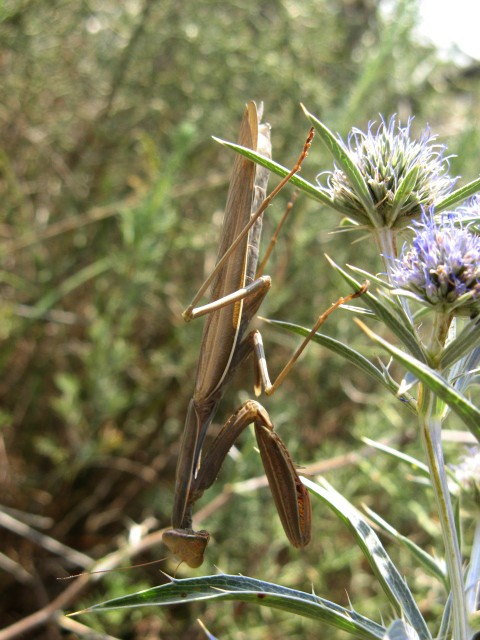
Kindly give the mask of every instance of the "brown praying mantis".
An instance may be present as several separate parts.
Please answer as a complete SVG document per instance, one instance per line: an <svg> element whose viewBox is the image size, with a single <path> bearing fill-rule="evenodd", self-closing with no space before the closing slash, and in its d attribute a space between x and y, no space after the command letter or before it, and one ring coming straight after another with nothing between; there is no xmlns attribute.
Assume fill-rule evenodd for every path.
<svg viewBox="0 0 480 640"><path fill-rule="evenodd" d="M315 325L272 384L268 373L261 335L257 330L245 334L251 320L258 310L271 285L270 276L256 276L263 214L274 197L300 168L308 152L313 135L311 130L305 146L294 168L266 198L268 173L266 169L239 155L235 159L228 194L217 262L214 270L183 314L186 321L206 315L193 395L190 401L177 465L172 527L163 533L163 541L172 553L192 567L201 566L210 533L192 530L192 509L194 504L214 482L230 449L240 434L249 424L253 423L261 458L278 513L288 539L294 547L302 547L308 544L311 534L311 507L308 493L301 481L286 447L274 428L267 411L257 401L247 400L226 422L206 453L202 456L205 437L226 387L239 365L253 353L255 357L255 394L259 396L262 386L268 396L276 390L311 338L333 309L362 294L364 289L339 300L320 316ZM251 101L246 107L240 129L239 144L267 157L271 156L270 127L261 123L255 103ZM211 285L211 302L203 306L195 306Z"/></svg>

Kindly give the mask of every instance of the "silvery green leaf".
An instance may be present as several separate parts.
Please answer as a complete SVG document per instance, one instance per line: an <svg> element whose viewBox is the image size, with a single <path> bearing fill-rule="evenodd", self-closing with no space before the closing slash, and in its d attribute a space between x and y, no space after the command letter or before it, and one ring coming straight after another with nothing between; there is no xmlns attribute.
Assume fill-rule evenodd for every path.
<svg viewBox="0 0 480 640"><path fill-rule="evenodd" d="M256 579L237 575L219 574L217 575L183 579L170 578L170 583L97 604L81 612L97 612L115 609L145 606L168 606L196 601L213 600L225 600L242 601L285 611L317 620L352 634L355 638L367 640L382 640L386 628L357 613L352 609L347 609L315 595Z"/></svg>
<svg viewBox="0 0 480 640"><path fill-rule="evenodd" d="M429 470L427 465L413 457L389 446L366 437L360 439L366 444L384 453L405 464L407 464L414 473L420 473L429 480L430 478Z"/></svg>
<svg viewBox="0 0 480 640"><path fill-rule="evenodd" d="M323 479L317 484L308 479L301 477L302 482L312 493L320 498L326 505L330 507L351 532L371 567L381 586L398 615L406 618L415 629L422 640L431 640L431 635L424 619L405 581L388 555L375 532L362 515L340 494Z"/></svg>
<svg viewBox="0 0 480 640"><path fill-rule="evenodd" d="M442 354L439 366L442 370L456 363L462 356L468 354L480 345L480 323L477 318L470 321L456 338L447 345Z"/></svg>
<svg viewBox="0 0 480 640"><path fill-rule="evenodd" d="M381 371L366 358L361 354L347 345L335 339L323 334L317 333L312 337L312 341L323 346L340 355L362 370L381 384L386 384ZM287 322L276 320L267 319L266 322L268 323L304 337L310 333L310 329Z"/></svg>
<svg viewBox="0 0 480 640"><path fill-rule="evenodd" d="M421 381L442 400L447 404L455 414L461 418L464 423L471 431L478 440L480 440L480 410L466 398L460 394L436 371L432 369L425 364L394 346L369 329L364 323L356 319L357 324L363 329L368 336L383 347L395 360L401 364Z"/></svg>
<svg viewBox="0 0 480 640"><path fill-rule="evenodd" d="M383 640L419 640L419 636L415 630L403 620L396 620L389 626Z"/></svg>
<svg viewBox="0 0 480 640"><path fill-rule="evenodd" d="M359 352L344 343L326 335L317 332L310 340L325 347L344 358L363 371L377 382L381 384L389 390L394 395L398 397L399 393L399 386L389 375L385 375L385 371L380 370ZM280 328L305 337L310 333L310 329L286 322L277 320L267 319L262 319L266 322ZM415 402L407 396L400 398L408 407L416 413Z"/></svg>
<svg viewBox="0 0 480 640"><path fill-rule="evenodd" d="M423 361L427 359L424 353L421 345L416 338L412 325L406 318L403 311L399 305L395 307L395 311L392 311L391 304L387 303L376 296L368 289L362 296L362 299L369 308L374 312L376 317L388 326L388 327L398 338L412 354ZM327 256L327 258L336 271L342 276L351 287L358 290L361 286L359 282L340 267Z"/></svg>
<svg viewBox="0 0 480 640"><path fill-rule="evenodd" d="M456 205L462 202L479 191L480 191L480 178L479 178L457 189L447 196L435 204L435 213L439 213L443 211L451 209Z"/></svg>
<svg viewBox="0 0 480 640"><path fill-rule="evenodd" d="M377 514L367 507L363 507L369 517L375 524L408 550L411 554L421 565L425 570L436 578L448 589L448 576L447 576L444 563L433 557L407 537L401 534Z"/></svg>
<svg viewBox="0 0 480 640"><path fill-rule="evenodd" d="M212 138L224 146L237 152L252 161L264 167L283 178L289 174L291 170L284 167L278 163L250 149L234 143L226 141L216 137ZM320 189L300 176L296 174L289 180L292 184L310 197L326 205L338 209L341 213L345 213L344 209L339 209L329 197Z"/></svg>
<svg viewBox="0 0 480 640"><path fill-rule="evenodd" d="M395 226L394 223L399 215L402 213L402 208L407 199L411 196L412 192L417 180L421 167L417 164L406 174L396 191L394 197L392 204L392 210L389 215L391 226Z"/></svg>
<svg viewBox="0 0 480 640"><path fill-rule="evenodd" d="M443 611L441 623L438 635L437 636L438 640L443 640L447 638L451 637L452 615L452 596L451 591L448 597Z"/></svg>

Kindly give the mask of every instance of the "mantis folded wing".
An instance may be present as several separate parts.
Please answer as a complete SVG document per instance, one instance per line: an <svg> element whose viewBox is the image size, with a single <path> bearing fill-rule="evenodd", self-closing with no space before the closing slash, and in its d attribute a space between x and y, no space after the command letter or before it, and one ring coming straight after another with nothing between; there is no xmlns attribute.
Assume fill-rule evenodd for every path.
<svg viewBox="0 0 480 640"><path fill-rule="evenodd" d="M255 185L256 169L254 163L238 155L234 164L227 201L217 263L211 281L211 304L196 310L192 308L191 317L208 313L204 328L196 375L194 392L190 402L177 467L176 484L172 523L174 528L190 528L188 511L190 486L197 469L205 436L223 394L226 382L238 364L239 348L246 326L257 309L270 285L270 278L266 277L254 281L262 222L260 216L232 252L231 245L249 222L254 202L264 200L268 174L266 170L260 168ZM269 126L259 125L256 104L250 101L245 111L240 130L239 143L270 156L271 151ZM232 292L236 296L230 303L224 301ZM238 290L244 290L246 294L238 296Z"/></svg>

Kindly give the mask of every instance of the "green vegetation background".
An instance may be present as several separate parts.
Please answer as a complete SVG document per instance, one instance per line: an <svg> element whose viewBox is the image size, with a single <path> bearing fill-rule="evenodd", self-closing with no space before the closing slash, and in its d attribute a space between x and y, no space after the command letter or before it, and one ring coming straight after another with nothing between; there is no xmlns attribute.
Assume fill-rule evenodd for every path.
<svg viewBox="0 0 480 640"><path fill-rule="evenodd" d="M433 48L415 42L416 2L361 0L246 0L242 2L143 0L114 1L6 0L0 4L0 183L2 210L0 225L0 478L3 513L96 560L123 545L134 522L160 529L169 524L176 457L196 365L202 321L184 325L180 314L213 265L233 156L210 138L211 134L234 140L244 105L251 98L265 103L265 119L271 123L274 158L288 167L295 161L308 129L299 102L345 137L352 126L364 128L369 120L397 112L404 122L413 114L417 133L428 122L453 155L452 172L470 179L478 175L479 64L463 68L441 61ZM429 547L437 542L428 493L399 477L403 470L377 456L352 464L343 454L360 449L359 437L401 438L405 449L416 454L415 426L394 400L380 397L357 372L314 345L277 394L264 402L297 464L328 463L333 470L325 476L356 504L367 502L402 531ZM314 504L312 544L304 553L289 549L266 489L228 494L230 484L261 475L261 464L250 432L239 442L237 460L228 459L218 481L199 506L224 501L202 524L214 535L204 566L195 573L241 573L317 593L377 618L390 612L349 536L330 515ZM330 231L340 222L336 215L301 197L268 267L274 283L261 314L307 325L346 289L328 267L323 254L376 271L379 264L370 245ZM116 638L202 638L198 616L221 640L344 637L302 620L260 608L212 603L166 610L140 610L85 617L80 620ZM14 533L3 518L0 539L0 619L2 628L42 608L67 587L56 578L81 570L66 551L55 554L23 533ZM69 611L166 580L156 566L105 576L67 605ZM215 423L217 427L252 391L252 373L247 366L227 394ZM296 341L266 326L264 332L271 370L278 372ZM393 548L404 574L413 582L425 609L435 614L435 589ZM339 311L324 331L346 341L362 342L347 313ZM315 143L302 172L309 179L332 165ZM292 192L288 188L267 213L264 238L268 239ZM59 627L54 624L25 633L24 638L60 638ZM147 553L124 561L124 565L164 557L161 544ZM177 564L170 558L159 567L172 574ZM176 576L194 574L182 565ZM64 637L81 637L77 628Z"/></svg>

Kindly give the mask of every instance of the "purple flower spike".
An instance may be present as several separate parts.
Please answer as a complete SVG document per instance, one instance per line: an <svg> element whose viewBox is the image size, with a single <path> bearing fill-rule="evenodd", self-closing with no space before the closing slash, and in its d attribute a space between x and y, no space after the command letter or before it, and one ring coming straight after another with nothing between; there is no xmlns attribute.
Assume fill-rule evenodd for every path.
<svg viewBox="0 0 480 640"><path fill-rule="evenodd" d="M420 297L427 305L438 307L447 312L454 311L458 315L476 316L480 311L480 237L460 225L457 213L443 214L438 222L431 211L422 216L421 222L415 224L416 235L411 246L404 248L401 256L396 262L391 272L392 281L395 286L410 291Z"/></svg>

